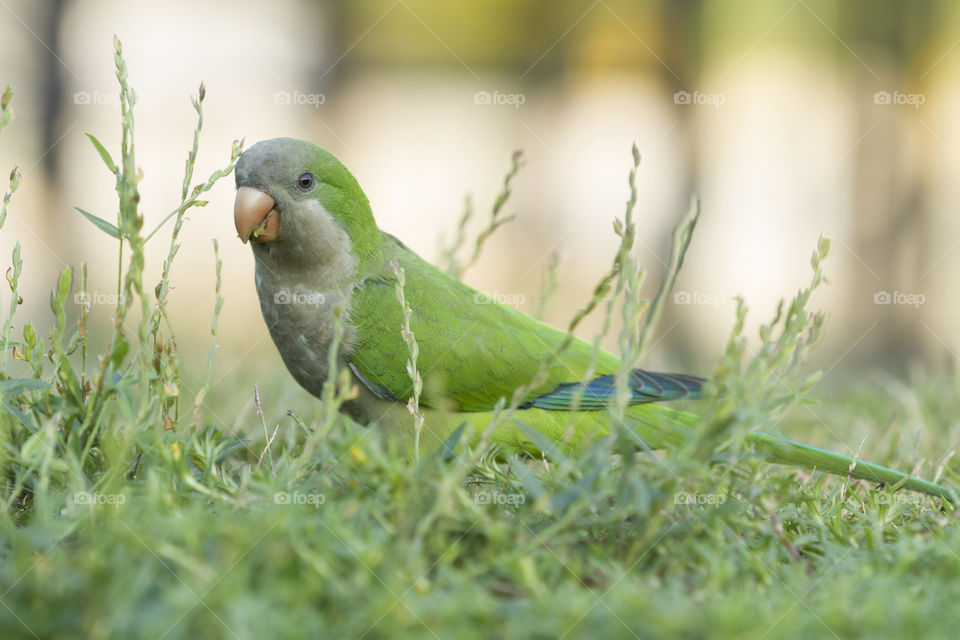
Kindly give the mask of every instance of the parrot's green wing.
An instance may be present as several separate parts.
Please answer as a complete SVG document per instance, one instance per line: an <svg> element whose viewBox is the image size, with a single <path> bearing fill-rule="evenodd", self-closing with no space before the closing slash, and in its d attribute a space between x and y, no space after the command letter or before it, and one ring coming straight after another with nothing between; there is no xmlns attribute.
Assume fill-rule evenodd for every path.
<svg viewBox="0 0 960 640"><path fill-rule="evenodd" d="M397 262L405 271L405 297L412 310L411 326L419 347L418 369L424 381L421 404L438 407L441 395L453 401L459 410L480 411L492 409L500 397L510 398L515 389L530 382L546 358L567 335L510 307L497 303L424 261L391 236L384 234L383 248L386 263ZM367 279L352 294L349 320L356 330L356 337L347 359L377 389L405 401L412 393L412 384L406 368L408 349L401 336L402 312L395 291L395 280L388 268L376 277ZM550 392L563 383L581 381L590 363L591 347L578 339L550 368L547 382L532 393L531 397ZM616 372L617 360L610 353L600 353L596 371L601 374Z"/></svg>
<svg viewBox="0 0 960 640"><path fill-rule="evenodd" d="M405 297L412 310L411 326L419 346L418 369L424 381L421 404L437 407L445 397L461 411L490 411L501 397L511 398L515 389L529 383L567 334L508 306L496 302L422 260L392 236L382 234L385 263L397 262L405 271ZM412 393L412 384L406 366L409 351L401 336L402 312L395 291L395 280L388 266L353 290L350 307L350 321L356 336L346 359L367 385L378 394L406 401ZM597 409L605 407L614 390L612 374L618 370L619 360L609 352L599 351L593 379L585 380L592 354L592 346L576 338L548 368L546 382L528 393L526 406L559 410L570 409L576 395L581 409ZM685 396L699 389L700 378L652 373L636 370L630 380L635 402L647 402Z"/></svg>

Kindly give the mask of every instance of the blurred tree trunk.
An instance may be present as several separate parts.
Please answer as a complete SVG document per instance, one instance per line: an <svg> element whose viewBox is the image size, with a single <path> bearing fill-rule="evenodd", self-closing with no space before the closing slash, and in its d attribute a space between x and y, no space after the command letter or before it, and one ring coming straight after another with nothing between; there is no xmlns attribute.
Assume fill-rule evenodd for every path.
<svg viewBox="0 0 960 640"><path fill-rule="evenodd" d="M921 88L909 84L915 76L921 49L928 40L937 12L930 3L904 3L897 0L878 0L871 3L842 3L839 12L839 36L866 64L853 59L847 63L854 77L851 98L856 106L856 132L868 132L850 154L854 164L853 216L855 235L849 246L864 267L855 270L855 292L862 305L871 305L876 291L921 293L920 276L926 268L922 261L929 252L925 244L930 235L930 218L918 173L909 170L914 165L906 157L913 143L924 153L929 137L911 141L908 121L902 110L914 108L908 105L876 104L874 97L877 92L919 93ZM877 306L876 312L864 315L880 319L869 338L875 349L884 353L889 361L905 368L910 359L918 355L923 341L917 330L917 308L905 305Z"/></svg>
<svg viewBox="0 0 960 640"><path fill-rule="evenodd" d="M667 68L661 66L661 81L669 88L671 94L680 91L692 92L701 86L704 54L704 5L702 0L690 0L682 2L661 0L661 16L662 28L668 35L665 41L670 44L661 54ZM684 157L683 181L678 191L677 214L678 218L688 205L690 195L698 192L701 184L701 163L697 146L697 131L696 116L702 110L691 108L680 107L673 110L679 123L676 129L679 139L677 143ZM688 346L696 342L681 335L674 335L670 342L670 351L681 361L693 361L695 355ZM667 235L659 243L664 256L669 255L671 240ZM676 308L669 304L664 311L668 317ZM681 308L681 312L688 312L686 308ZM650 279L656 283L660 279Z"/></svg>
<svg viewBox="0 0 960 640"><path fill-rule="evenodd" d="M45 153L52 149L63 134L58 124L64 108L65 91L64 86L64 68L61 62L62 55L59 36L60 21L64 12L64 0L48 0L48 7L43 16L43 22L38 32L39 38L43 42L36 45L37 52L43 59L43 76L40 91L43 98L42 129L43 165L51 180L55 182L58 178L60 153Z"/></svg>

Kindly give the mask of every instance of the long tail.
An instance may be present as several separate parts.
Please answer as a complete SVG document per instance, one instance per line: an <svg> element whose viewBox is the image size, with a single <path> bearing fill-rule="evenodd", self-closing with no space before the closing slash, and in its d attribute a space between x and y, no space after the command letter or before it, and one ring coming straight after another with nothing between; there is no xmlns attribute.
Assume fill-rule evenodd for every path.
<svg viewBox="0 0 960 640"><path fill-rule="evenodd" d="M960 502L960 494L955 490L911 476L907 474L872 463L854 459L847 456L805 444L759 432L749 434L749 439L758 450L768 454L772 462L826 471L843 477L849 473L851 477L892 486L903 482L900 487L942 498L953 503Z"/></svg>
<svg viewBox="0 0 960 640"><path fill-rule="evenodd" d="M805 444L755 431L748 437L757 449L768 454L772 462L826 471L841 476L849 475L855 478L904 488L942 498L960 504L960 492L875 464L846 456ZM630 405L637 405L672 400L685 397L700 398L705 379L689 375L657 372L635 369L627 381L632 394ZM602 375L587 382L562 384L550 392L535 398L521 407L554 410L571 410L575 404L581 410L605 408L616 391L614 375Z"/></svg>

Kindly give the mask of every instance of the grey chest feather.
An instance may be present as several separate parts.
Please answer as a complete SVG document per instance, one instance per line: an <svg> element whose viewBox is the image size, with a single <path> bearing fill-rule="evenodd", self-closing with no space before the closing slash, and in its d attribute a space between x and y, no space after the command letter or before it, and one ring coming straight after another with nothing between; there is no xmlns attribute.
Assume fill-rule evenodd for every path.
<svg viewBox="0 0 960 640"><path fill-rule="evenodd" d="M258 291L262 313L272 338L287 368L300 385L315 395L319 395L327 376L328 354L333 340L336 308L342 305L345 319L349 306L350 290L325 292L313 290L301 285L286 287L276 287L258 277ZM345 331L344 341L341 350L349 343L349 331Z"/></svg>
<svg viewBox="0 0 960 640"><path fill-rule="evenodd" d="M263 316L273 340L287 368L300 385L318 397L328 374L328 354L334 336L335 312L341 306L346 321L358 262L353 254L350 237L329 212L316 200L306 200L281 214L281 238L276 242L253 246L256 263L256 286ZM346 323L341 352L350 348L352 330ZM302 238L314 239L307 243Z"/></svg>

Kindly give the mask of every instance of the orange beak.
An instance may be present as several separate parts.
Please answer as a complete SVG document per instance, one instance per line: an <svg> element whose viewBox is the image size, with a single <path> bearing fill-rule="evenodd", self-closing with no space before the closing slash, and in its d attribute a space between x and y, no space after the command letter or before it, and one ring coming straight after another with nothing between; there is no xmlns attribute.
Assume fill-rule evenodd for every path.
<svg viewBox="0 0 960 640"><path fill-rule="evenodd" d="M243 244L250 240L259 243L271 242L276 240L280 221L280 214L275 208L275 202L273 198L263 191L250 187L243 186L238 189L235 200L234 215L236 230Z"/></svg>

